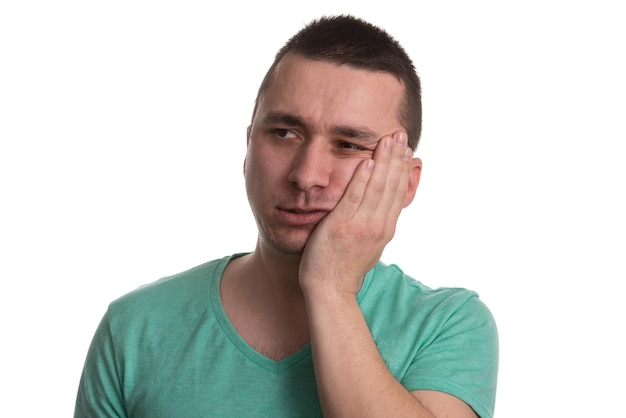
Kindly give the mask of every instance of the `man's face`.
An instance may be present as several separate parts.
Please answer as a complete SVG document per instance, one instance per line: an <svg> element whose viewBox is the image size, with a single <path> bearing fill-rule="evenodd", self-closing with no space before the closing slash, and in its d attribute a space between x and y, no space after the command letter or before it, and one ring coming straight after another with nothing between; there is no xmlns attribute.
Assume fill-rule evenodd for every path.
<svg viewBox="0 0 626 418"><path fill-rule="evenodd" d="M390 74L353 69L348 66L310 60L297 55L289 54L283 58L267 91L261 96L253 122L248 131L248 146L244 169L248 198L259 229L259 246L288 254L296 254L301 252L316 225L333 209L343 194L357 166L362 160L371 158L380 138L403 129L398 117L400 104L404 90L400 81Z"/></svg>

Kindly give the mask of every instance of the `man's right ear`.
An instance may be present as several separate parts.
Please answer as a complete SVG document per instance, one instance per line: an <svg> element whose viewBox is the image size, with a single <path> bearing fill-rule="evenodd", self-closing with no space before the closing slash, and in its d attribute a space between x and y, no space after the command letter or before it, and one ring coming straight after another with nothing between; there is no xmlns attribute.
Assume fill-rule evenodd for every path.
<svg viewBox="0 0 626 418"><path fill-rule="evenodd" d="M246 147L248 147L249 146L251 129L251 125L250 124L247 128L246 133ZM243 174L245 178L246 173L247 151L246 153L246 157L244 157L243 166Z"/></svg>

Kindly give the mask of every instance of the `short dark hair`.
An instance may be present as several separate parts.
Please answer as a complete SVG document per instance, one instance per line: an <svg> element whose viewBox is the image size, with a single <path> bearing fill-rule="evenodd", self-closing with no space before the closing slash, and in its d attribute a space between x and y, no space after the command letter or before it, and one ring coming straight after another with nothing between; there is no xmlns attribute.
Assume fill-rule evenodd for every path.
<svg viewBox="0 0 626 418"><path fill-rule="evenodd" d="M263 79L256 97L253 118L256 113L260 98L269 87L277 66L287 53L295 53L310 59L348 65L357 69L386 72L396 76L403 84L405 91L401 105L399 119L407 131L409 146L415 151L419 142L422 125L421 86L419 77L410 58L401 45L384 30L359 18L349 15L340 15L336 16L325 16L311 22L292 37L276 54L274 61Z"/></svg>

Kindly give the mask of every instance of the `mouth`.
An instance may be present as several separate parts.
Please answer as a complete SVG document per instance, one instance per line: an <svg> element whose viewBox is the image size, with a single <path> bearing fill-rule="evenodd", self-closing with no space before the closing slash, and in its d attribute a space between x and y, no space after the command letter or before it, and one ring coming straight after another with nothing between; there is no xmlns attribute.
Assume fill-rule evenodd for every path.
<svg viewBox="0 0 626 418"><path fill-rule="evenodd" d="M309 213L321 211L321 209L280 209L293 213Z"/></svg>
<svg viewBox="0 0 626 418"><path fill-rule="evenodd" d="M330 211L330 210L318 208L283 208L279 207L278 212L279 216L284 223L296 226L302 226L316 224L322 220Z"/></svg>

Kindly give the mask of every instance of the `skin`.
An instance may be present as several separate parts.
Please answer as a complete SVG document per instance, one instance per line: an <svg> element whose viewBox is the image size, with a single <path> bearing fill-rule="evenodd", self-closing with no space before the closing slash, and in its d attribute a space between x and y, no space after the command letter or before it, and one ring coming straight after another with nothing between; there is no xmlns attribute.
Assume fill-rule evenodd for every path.
<svg viewBox="0 0 626 418"><path fill-rule="evenodd" d="M407 138L398 116L404 86L391 74L359 70L289 54L280 63L270 87L261 98L252 124L248 129L248 145L244 171L249 201L259 229L258 243L254 252L231 261L224 274L221 287L222 304L230 320L244 340L267 357L278 360L291 354L310 341L321 403L326 417L373 417L388 416L419 417L476 417L470 407L452 395L433 391L407 391L388 371L376 347L356 300L363 278L379 259L385 246L392 239L401 210L412 202L419 182L422 163L407 146Z"/></svg>

